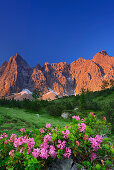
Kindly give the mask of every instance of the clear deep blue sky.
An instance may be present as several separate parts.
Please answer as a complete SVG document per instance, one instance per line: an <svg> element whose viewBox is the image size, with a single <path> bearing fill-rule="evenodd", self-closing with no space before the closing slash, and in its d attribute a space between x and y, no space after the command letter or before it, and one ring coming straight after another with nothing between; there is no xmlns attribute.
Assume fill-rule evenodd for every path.
<svg viewBox="0 0 114 170"><path fill-rule="evenodd" d="M30 64L28 65L34 66L39 63L39 64L43 65L46 61L50 63L65 61L69 64L80 57L87 59L92 59L95 53L102 50L107 50L108 54L114 56L114 0L0 0L0 66L4 60L8 61L11 56L17 52Z"/></svg>

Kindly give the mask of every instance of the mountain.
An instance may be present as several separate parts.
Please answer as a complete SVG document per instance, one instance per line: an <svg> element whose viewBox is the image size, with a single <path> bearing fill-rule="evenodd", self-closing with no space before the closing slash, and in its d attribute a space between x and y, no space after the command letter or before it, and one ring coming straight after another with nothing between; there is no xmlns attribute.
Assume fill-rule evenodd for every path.
<svg viewBox="0 0 114 170"><path fill-rule="evenodd" d="M0 77L1 77L4 71L7 66L8 63L5 61L0 68Z"/></svg>
<svg viewBox="0 0 114 170"><path fill-rule="evenodd" d="M40 90L41 94L43 95L51 91L52 91L60 96L68 95L79 94L81 90L81 88L90 89L88 90L94 91L101 90L102 81L107 80L114 79L114 57L109 56L106 52L107 51L102 50L104 51L99 52L94 56L92 60L86 60L81 57L76 61L74 61L70 64L69 65L65 62L56 63L50 64L47 61L42 68L38 63L35 68L30 67L22 57L18 54L15 54L17 55L11 57L8 63L4 62L0 68L0 97L3 97L8 96L14 93L22 91L23 89L27 89L31 91L32 91L36 88Z"/></svg>
<svg viewBox="0 0 114 170"><path fill-rule="evenodd" d="M6 66L6 67L2 73L0 79L0 96L7 96L13 93L21 91L21 90L26 88L26 87L31 90L32 88L32 91L34 87L31 80L32 71L33 71L32 69L21 56L18 56L20 55L16 53L16 55L11 57L9 61Z"/></svg>

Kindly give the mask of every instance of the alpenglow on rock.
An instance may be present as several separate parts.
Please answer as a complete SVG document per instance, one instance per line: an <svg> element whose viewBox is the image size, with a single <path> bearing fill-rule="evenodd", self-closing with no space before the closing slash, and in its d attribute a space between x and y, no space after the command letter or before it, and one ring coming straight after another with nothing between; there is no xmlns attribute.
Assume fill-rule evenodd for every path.
<svg viewBox="0 0 114 170"><path fill-rule="evenodd" d="M56 63L50 64L47 61L42 68L37 62L37 66L33 68L32 68L28 65L24 59L18 54L15 55L11 57L8 63L6 61L0 68L0 97L3 97L11 95L13 93L20 92L24 89L27 89L32 92L34 89L38 89L41 93L43 95L49 92L49 89L52 89L53 92L58 94L58 96L66 96L71 95L78 94L81 92L81 88L89 89L91 91L96 91L101 90L102 81L107 80L114 79L114 57L108 56L108 54L104 50L100 52L99 52L94 56L92 60L86 60L81 57L76 61L74 61L69 65L65 62Z"/></svg>

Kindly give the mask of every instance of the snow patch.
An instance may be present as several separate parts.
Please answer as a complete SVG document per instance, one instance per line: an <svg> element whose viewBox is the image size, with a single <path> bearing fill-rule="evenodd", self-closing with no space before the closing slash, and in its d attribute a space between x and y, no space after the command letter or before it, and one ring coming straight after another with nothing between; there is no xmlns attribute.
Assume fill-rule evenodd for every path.
<svg viewBox="0 0 114 170"><path fill-rule="evenodd" d="M49 94L51 92L55 94L56 95L58 95L58 93L54 91L50 88L48 87L49 92L45 94Z"/></svg>
<svg viewBox="0 0 114 170"><path fill-rule="evenodd" d="M23 89L20 93L21 95L26 94L32 94L32 92L27 89Z"/></svg>

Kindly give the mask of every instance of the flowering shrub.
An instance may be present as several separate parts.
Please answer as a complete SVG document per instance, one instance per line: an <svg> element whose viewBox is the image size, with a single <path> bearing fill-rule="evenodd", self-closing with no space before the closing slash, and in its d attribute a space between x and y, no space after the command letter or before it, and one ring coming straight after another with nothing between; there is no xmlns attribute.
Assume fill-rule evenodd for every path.
<svg viewBox="0 0 114 170"><path fill-rule="evenodd" d="M43 167L48 167L52 161L56 159L60 159L63 157L68 159L71 156L75 162L77 162L80 167L83 166L88 169L112 169L112 155L114 151L110 138L102 136L107 133L107 129L110 130L110 124L107 125L106 118L101 121L97 119L93 113L90 113L87 118L82 119L77 115L72 117L72 122L68 125L63 128L56 127L52 127L48 122L44 128L37 129L30 131L28 131L23 128L20 128L21 134L18 138L16 134L12 134L8 137L6 133L1 134L0 139L0 166L4 169L8 169L12 168L17 169L40 169Z"/></svg>

